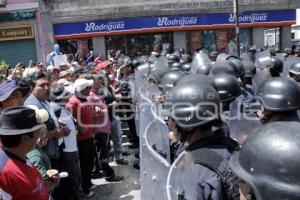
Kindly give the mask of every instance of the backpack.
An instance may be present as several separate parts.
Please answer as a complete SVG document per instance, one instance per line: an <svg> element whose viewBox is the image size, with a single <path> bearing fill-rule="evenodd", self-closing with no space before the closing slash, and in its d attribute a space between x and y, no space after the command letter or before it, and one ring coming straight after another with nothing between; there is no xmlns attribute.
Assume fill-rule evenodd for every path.
<svg viewBox="0 0 300 200"><path fill-rule="evenodd" d="M225 200L240 200L239 185L240 179L234 174L229 165L229 161L225 159L220 155L214 151L210 149L206 148L200 148L189 152L193 155L194 161L197 164L203 165L203 166L207 167L217 173L221 178L222 187L223 191L223 196ZM231 140L230 138L226 138L226 140ZM235 149L238 149L238 146L236 146ZM235 144L232 141L231 144Z"/></svg>

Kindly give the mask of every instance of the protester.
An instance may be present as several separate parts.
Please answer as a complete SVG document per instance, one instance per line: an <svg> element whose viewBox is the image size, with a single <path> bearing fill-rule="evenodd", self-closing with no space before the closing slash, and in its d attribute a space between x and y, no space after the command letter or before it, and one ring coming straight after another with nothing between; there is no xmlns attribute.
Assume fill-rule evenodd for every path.
<svg viewBox="0 0 300 200"><path fill-rule="evenodd" d="M35 146L42 133L41 129L45 127L43 121L37 122L36 111L32 109L24 107L12 107L3 110L2 115L0 129L0 138L2 142L3 148L0 153L0 160L1 164L0 173L0 195L1 199L7 199L22 200L26 199L35 200L48 200L49 197L45 183L39 171L27 160L26 156ZM49 177L56 185L59 181L59 177L57 171L47 171Z"/></svg>

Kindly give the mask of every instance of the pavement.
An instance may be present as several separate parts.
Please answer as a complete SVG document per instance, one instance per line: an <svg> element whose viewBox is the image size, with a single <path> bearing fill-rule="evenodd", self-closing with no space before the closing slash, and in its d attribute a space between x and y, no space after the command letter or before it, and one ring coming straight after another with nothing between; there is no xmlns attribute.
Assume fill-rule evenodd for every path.
<svg viewBox="0 0 300 200"><path fill-rule="evenodd" d="M133 166L134 162L137 160L134 156L134 154L139 149L128 149L129 143L123 143L126 150L132 155L124 157L129 161L129 165L117 165L114 161L109 164L115 169L116 175L120 175L126 177L122 182L114 183L107 182L104 178L98 179L92 179L93 184L98 186L94 191L95 195L88 200L141 200L140 189L140 170L134 169Z"/></svg>

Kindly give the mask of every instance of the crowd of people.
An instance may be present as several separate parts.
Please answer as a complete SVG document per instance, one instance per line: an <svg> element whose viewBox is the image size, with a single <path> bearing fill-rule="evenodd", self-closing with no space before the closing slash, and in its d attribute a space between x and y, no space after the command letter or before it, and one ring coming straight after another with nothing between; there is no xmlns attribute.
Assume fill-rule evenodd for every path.
<svg viewBox="0 0 300 200"><path fill-rule="evenodd" d="M48 199L50 195L52 199L70 199L89 198L93 196L96 185L92 185L92 178L104 178L109 182L119 182L123 180L124 176L117 175L109 163L110 159L111 142L113 146L113 156L117 165L130 165L125 157L130 155L129 151L124 148L122 140L122 133L121 121L128 124L129 129L126 133L130 143L129 148L135 149L139 147L139 142L133 117L134 109L130 107L133 99L129 96L133 72L133 65L127 57L118 61L116 57L106 60L95 59L95 63L90 63L81 67L76 60L69 63L63 63L58 66L50 65L46 66L40 62L28 67L18 64L0 85L1 111L2 116L1 127L4 134L0 136L2 142L0 178L1 197L9 196L13 199ZM67 172L68 176L60 179L60 172ZM127 109L127 111L114 112L114 111ZM134 167L138 168L137 162ZM120 78L118 74L122 74Z"/></svg>
<svg viewBox="0 0 300 200"><path fill-rule="evenodd" d="M156 45L150 56L143 56L133 60L120 51L110 51L106 59L91 54L85 58L79 54L68 58L68 62L55 66L53 60L55 56L60 55L59 46L55 44L54 49L47 59L48 64L38 63L27 66L19 64L6 76L0 86L1 123L0 128L1 149L0 156L0 198L5 199L24 200L69 199L92 198L96 186L92 184L92 178L103 177L109 182L119 182L125 178L117 174L110 164L110 144L113 143L113 155L118 166L130 164L124 157L130 155L125 149L122 143L122 131L121 124L126 123L129 129L127 136L131 143L131 148L139 148L139 134L136 125L136 107L137 102L135 72L142 74L146 83L157 85L162 93L154 96L153 100L161 103L168 114L162 117L168 125L170 132L171 156L173 164L182 156L182 152L192 153L199 172L195 176L199 185L195 199L263 199L299 199L300 195L298 189L299 177L296 170L300 163L295 153L300 146L299 138L296 133L299 129L299 119L297 111L300 107L300 58L300 46L295 49L293 56L291 50L286 48L280 57L271 50L260 52L253 48L246 51L240 57L213 52L209 54L203 49L191 56L182 49L178 52L161 54L160 47ZM236 111L251 117L251 122L255 121L259 122L254 133L233 131L234 123L225 116ZM238 108L234 109L233 102L238 102ZM245 126L248 120L244 120L240 127ZM138 159L134 167L139 168Z"/></svg>

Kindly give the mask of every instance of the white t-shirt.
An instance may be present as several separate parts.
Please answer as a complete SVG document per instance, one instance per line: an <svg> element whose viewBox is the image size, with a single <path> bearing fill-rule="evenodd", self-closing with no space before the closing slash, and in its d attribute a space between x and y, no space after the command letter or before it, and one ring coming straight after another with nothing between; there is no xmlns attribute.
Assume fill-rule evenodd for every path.
<svg viewBox="0 0 300 200"><path fill-rule="evenodd" d="M69 135L70 136L60 138L59 141L59 145L63 143L64 142L65 144L65 148L62 150L65 152L74 152L78 151L77 140L77 136L76 138L77 132L77 130L74 123L72 114L65 108L64 107L60 107L61 109L60 117L58 121L63 122L66 124L66 125L71 131ZM56 107L59 105L55 104L57 103L51 102L51 106L55 106Z"/></svg>

